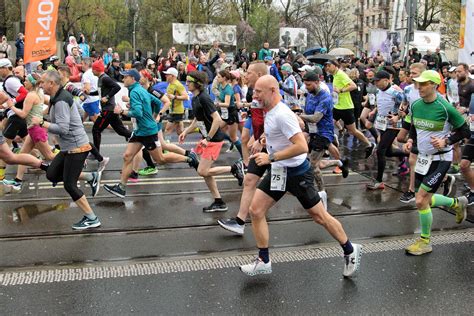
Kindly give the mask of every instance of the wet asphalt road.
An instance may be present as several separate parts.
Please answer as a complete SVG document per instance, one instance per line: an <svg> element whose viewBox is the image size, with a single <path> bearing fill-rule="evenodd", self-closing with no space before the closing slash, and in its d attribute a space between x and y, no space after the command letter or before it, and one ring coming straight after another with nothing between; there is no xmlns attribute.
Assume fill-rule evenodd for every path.
<svg viewBox="0 0 474 316"><path fill-rule="evenodd" d="M434 210L434 236L455 236L440 242L432 254L419 258L407 257L401 250L419 229L417 216L413 206L398 202L401 189L405 189L407 181L390 175L397 162L392 162L387 170L387 188L382 192L366 192L365 186L373 172L373 159L360 159L363 151L356 151L351 158L353 171L346 180L326 169L324 177L328 192L330 212L342 222L351 239L375 247L373 251L365 255L362 273L353 281L341 279L342 263L335 245L328 234L314 224L292 196L285 197L268 215L273 250L290 259L274 263L274 275L251 279L244 276L235 268L241 260L247 260L254 255L255 245L249 223L244 237L237 237L219 227L215 220L224 216L234 216L238 209L241 189L230 174L218 177L218 185L229 208L228 213L204 214L201 208L213 202L202 179L184 163L161 167L159 173L129 186L126 200L118 199L103 190L90 202L103 223L102 228L86 232L73 232L69 226L82 216L60 186L52 188L41 173L28 173L26 186L21 194L5 194L1 197L0 216L0 282L0 309L7 314L193 314L346 314L408 314L426 312L437 314L469 314L468 303L472 299L473 223L454 224L454 215L439 209ZM120 264L125 272L139 262L148 265L172 263L178 266L184 260L202 260L195 270L170 273L160 272L117 277L68 278L61 282L5 282L17 273L41 273L45 271L70 271L76 269L108 269ZM106 130L102 152L113 159L104 173L103 183L115 183L119 177L124 140ZM318 249L323 246L335 248L335 253L324 257L315 256L303 261L286 253L311 247ZM221 165L229 164L239 157L237 152L221 154ZM213 265L213 260L230 263L222 267ZM387 238L398 246L384 248ZM191 137L185 147L192 148L195 138ZM348 138L344 144L352 148L352 139ZM89 189L81 183L84 192L89 195ZM460 194L462 180L457 185Z"/></svg>

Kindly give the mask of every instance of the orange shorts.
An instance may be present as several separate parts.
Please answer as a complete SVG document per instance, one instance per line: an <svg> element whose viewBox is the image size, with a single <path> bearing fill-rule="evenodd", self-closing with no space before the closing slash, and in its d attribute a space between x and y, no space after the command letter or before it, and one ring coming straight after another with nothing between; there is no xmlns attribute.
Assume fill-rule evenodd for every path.
<svg viewBox="0 0 474 316"><path fill-rule="evenodd" d="M203 147L200 142L196 147L196 148L195 152L199 155L204 159L215 161L217 160L220 154L221 149L224 143L224 141L220 141L222 142L208 142L207 146Z"/></svg>

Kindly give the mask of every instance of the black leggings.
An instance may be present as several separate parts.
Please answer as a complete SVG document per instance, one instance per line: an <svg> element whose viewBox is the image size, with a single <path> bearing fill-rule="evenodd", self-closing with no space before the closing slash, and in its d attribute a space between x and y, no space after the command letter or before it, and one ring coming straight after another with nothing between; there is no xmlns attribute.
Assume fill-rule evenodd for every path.
<svg viewBox="0 0 474 316"><path fill-rule="evenodd" d="M402 151L398 149L393 149L392 145L394 141L398 134L399 130L395 129L388 129L385 131L381 131L380 137L380 141L377 147L376 153L377 155L377 163L378 167L377 171L377 175L376 179L378 183L383 181L383 176L386 164L386 157L397 157L401 158L409 156Z"/></svg>
<svg viewBox="0 0 474 316"><path fill-rule="evenodd" d="M118 114L116 114L112 111L102 111L99 117L95 121L92 129L93 139L94 144L100 152L101 139L101 135L102 131L106 129L110 124L114 130L117 134L124 137L127 141L131 137L131 133L124 125Z"/></svg>
<svg viewBox="0 0 474 316"><path fill-rule="evenodd" d="M65 189L71 197L73 201L79 200L84 194L77 186L77 182L82 171L84 164L89 152L71 154L62 151L55 156L55 157L48 168L46 175L47 179L53 183L57 183L62 181Z"/></svg>

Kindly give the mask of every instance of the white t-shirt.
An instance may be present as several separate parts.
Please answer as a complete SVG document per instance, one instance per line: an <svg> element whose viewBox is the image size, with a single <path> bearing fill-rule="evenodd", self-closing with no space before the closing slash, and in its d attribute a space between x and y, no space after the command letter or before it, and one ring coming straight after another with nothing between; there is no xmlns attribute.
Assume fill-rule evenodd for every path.
<svg viewBox="0 0 474 316"><path fill-rule="evenodd" d="M88 69L83 75L81 81L83 89L86 83L90 83L90 92L93 92L98 91L98 77L97 77L93 74L92 69ZM91 103L99 100L101 96L88 96L84 103Z"/></svg>
<svg viewBox="0 0 474 316"><path fill-rule="evenodd" d="M274 108L267 112L264 121L264 128L266 139L266 147L269 154L277 152L282 150L293 144L289 139L296 134L302 132L295 114L283 103L279 102ZM305 153L288 159L275 162L273 164L284 167L296 167L300 165L305 161L307 154Z"/></svg>

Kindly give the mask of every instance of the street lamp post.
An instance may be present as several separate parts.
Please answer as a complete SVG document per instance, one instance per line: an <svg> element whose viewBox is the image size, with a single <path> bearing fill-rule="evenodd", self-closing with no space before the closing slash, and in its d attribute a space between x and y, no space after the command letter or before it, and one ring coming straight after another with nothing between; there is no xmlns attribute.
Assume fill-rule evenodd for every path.
<svg viewBox="0 0 474 316"><path fill-rule="evenodd" d="M188 0L188 45L187 49L188 53L190 51L191 43L191 0Z"/></svg>

